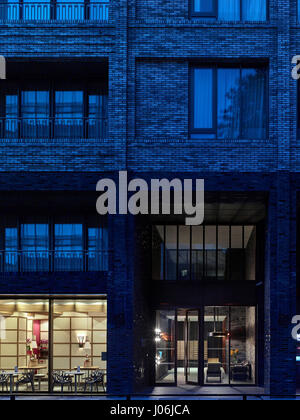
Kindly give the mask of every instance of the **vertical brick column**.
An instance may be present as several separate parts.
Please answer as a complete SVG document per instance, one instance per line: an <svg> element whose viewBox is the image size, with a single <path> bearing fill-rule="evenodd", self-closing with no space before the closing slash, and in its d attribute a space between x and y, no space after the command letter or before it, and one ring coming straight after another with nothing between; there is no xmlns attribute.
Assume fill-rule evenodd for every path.
<svg viewBox="0 0 300 420"><path fill-rule="evenodd" d="M113 251L111 273L108 286L108 315L107 336L108 338L107 349L108 393L126 394L132 392L133 382L133 286L134 280L133 278L132 259L134 243L134 222L132 217L122 216L111 216L109 226L112 246Z"/></svg>
<svg viewBox="0 0 300 420"><path fill-rule="evenodd" d="M294 232L296 231L296 217L290 218L292 208L295 204L295 194L290 192L290 177L288 172L279 172L274 177L274 187L270 193L268 213L268 222L266 240L266 267L265 290L265 392L273 394L288 395L294 393L296 388L295 381L295 343L291 336L291 321L296 309L296 279L291 270L292 262L292 254L295 250Z"/></svg>

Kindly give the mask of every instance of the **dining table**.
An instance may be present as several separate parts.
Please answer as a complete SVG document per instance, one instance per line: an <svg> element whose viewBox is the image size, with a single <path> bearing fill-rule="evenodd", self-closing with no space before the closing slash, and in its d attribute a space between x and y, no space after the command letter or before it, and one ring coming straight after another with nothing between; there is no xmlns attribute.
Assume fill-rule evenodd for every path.
<svg viewBox="0 0 300 420"><path fill-rule="evenodd" d="M75 394L77 394L78 384L78 379L85 374L83 373L85 372L79 371L77 369L75 370L66 372L71 376L74 376L75 380Z"/></svg>

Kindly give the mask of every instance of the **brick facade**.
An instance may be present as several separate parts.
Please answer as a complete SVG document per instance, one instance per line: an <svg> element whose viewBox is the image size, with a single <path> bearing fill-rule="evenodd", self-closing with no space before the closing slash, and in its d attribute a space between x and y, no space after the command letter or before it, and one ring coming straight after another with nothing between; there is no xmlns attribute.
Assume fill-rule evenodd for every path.
<svg viewBox="0 0 300 420"><path fill-rule="evenodd" d="M290 337L290 321L296 310L296 221L297 193L300 188L300 150L296 134L297 110L296 82L291 78L291 57L300 53L300 39L295 0L269 0L269 20L265 23L233 23L209 22L190 18L188 0L111 0L110 20L106 23L57 24L53 23L0 23L0 54L10 58L26 59L32 62L41 59L62 60L102 58L108 60L109 130L108 139L92 140L84 139L68 141L30 139L14 140L0 139L0 191L22 191L93 191L101 175L126 169L133 175L156 173L156 177L166 173L173 177L186 175L205 178L207 189L213 191L265 192L269 198L266 235L263 345L265 354L264 371L261 381L268 393L295 393L295 344ZM140 379L140 370L147 351L142 347L138 349L141 337L133 337L151 325L151 313L148 309L143 285L142 267L133 260L136 255L147 261L147 252L139 246L141 236L139 228L131 218L115 217L110 222L110 234L113 256L107 278L92 278L68 276L60 281L49 276L38 280L33 276L18 277L9 282L7 275L1 275L0 294L41 293L108 293L108 392L132 392L135 383L148 383ZM267 140L189 140L189 64L198 60L206 62L265 62L269 72L268 88L269 106L269 135Z"/></svg>

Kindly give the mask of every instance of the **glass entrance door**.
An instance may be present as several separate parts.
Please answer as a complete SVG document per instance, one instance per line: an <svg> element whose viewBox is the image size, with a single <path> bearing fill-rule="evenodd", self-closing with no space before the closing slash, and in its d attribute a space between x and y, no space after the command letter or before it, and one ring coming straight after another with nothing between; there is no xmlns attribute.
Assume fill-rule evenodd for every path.
<svg viewBox="0 0 300 420"><path fill-rule="evenodd" d="M198 384L199 380L199 339L200 335L199 326L199 310L192 310L186 312L186 345L185 347L186 355L185 374L187 383Z"/></svg>

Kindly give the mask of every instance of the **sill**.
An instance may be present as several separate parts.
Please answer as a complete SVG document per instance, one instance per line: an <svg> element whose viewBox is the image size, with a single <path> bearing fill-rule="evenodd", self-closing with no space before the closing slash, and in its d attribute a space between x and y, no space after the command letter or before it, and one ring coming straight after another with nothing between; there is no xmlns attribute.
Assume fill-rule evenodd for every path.
<svg viewBox="0 0 300 420"><path fill-rule="evenodd" d="M180 18L182 17L174 18L145 18L141 19L141 18L133 20L130 25L131 27L142 26L155 26L159 27L163 26L186 27L210 27L214 28L218 27L243 28L277 28L276 24L272 23L269 21L225 21L204 19L203 17L197 17L193 16L189 18Z"/></svg>

